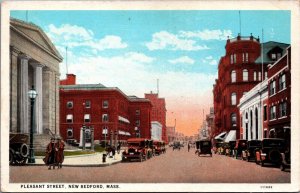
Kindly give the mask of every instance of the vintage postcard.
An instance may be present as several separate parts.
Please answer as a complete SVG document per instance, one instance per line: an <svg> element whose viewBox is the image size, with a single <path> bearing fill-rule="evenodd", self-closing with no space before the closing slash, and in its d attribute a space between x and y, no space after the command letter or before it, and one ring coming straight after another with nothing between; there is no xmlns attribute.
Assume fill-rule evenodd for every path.
<svg viewBox="0 0 300 193"><path fill-rule="evenodd" d="M299 106L299 56L300 12L299 1L170 1L1 1L1 192L8 192L169 192L201 192L205 191L272 192L300 191L299 182Z"/></svg>

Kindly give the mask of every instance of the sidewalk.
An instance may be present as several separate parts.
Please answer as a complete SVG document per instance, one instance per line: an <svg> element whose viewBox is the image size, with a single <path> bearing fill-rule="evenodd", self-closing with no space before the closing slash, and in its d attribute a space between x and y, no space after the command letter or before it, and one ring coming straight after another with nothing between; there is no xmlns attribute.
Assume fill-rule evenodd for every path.
<svg viewBox="0 0 300 193"><path fill-rule="evenodd" d="M102 167L111 165L119 163L122 161L122 150L119 155L118 153L115 154L115 158L109 158L107 155L106 160L105 164L104 162L103 164L102 159L103 153L97 153L84 155L72 156L65 156L63 164L63 167ZM29 165L45 165L43 161L43 158L45 157L37 156L35 158L35 162L37 163L31 164L26 164Z"/></svg>

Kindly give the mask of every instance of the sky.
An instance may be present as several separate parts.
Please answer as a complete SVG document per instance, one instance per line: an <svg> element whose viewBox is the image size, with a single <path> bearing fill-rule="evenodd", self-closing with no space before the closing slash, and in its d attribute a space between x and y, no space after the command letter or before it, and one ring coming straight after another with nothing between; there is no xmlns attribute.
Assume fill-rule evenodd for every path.
<svg viewBox="0 0 300 193"><path fill-rule="evenodd" d="M254 37L262 37L262 28L264 32L263 41L276 41L290 44L290 11L240 11L240 18L238 10L225 11L201 10L172 10L168 11L164 10L134 11L127 10L77 11L44 11L33 10L28 12L24 11L11 11L11 17L31 22L41 27L54 44L64 59L60 66L61 79L65 79L66 69L66 46L67 48L67 60L68 72L77 75L77 84L93 84L100 83L108 87L119 87L126 95L135 95L139 97L144 97L144 93L157 92L157 79L159 79L159 96L166 99L167 117L167 126L174 126L176 118L176 130L187 135L193 135L197 133L203 122L203 114L209 114L209 108L213 106L213 98L212 89L217 75L219 58L225 55L225 46L227 38L236 37L240 31L242 36L248 36L252 33Z"/></svg>

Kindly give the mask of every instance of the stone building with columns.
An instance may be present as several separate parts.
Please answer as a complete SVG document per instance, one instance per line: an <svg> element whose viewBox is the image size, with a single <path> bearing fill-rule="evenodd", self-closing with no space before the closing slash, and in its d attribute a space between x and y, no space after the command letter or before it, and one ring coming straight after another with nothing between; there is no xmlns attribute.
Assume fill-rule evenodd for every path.
<svg viewBox="0 0 300 193"><path fill-rule="evenodd" d="M43 31L42 29L34 24L11 18L10 23L10 83L10 132L29 133L31 128L30 121L30 100L27 93L33 86L38 94L35 103L35 123L36 125L34 133L38 134L44 134L48 133L59 134L59 63L61 63L63 59L51 41Z"/></svg>

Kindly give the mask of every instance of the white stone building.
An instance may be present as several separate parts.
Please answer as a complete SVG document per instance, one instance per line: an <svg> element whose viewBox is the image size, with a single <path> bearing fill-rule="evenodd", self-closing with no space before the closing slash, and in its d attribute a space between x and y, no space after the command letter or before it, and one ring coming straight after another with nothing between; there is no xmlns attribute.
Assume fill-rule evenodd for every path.
<svg viewBox="0 0 300 193"><path fill-rule="evenodd" d="M239 108L241 120L241 126L240 124L241 130L241 134L240 138L250 140L257 139L261 140L263 137L264 125L264 121L268 121L264 118L265 110L267 106L268 94L268 81L267 79L262 82L258 84L243 96L240 100L240 102L238 106Z"/></svg>
<svg viewBox="0 0 300 193"><path fill-rule="evenodd" d="M10 23L10 83L10 132L29 133L31 128L30 121L30 100L27 93L33 85L38 94L35 103L35 122L36 126L35 133L38 134L49 133L49 129L54 134L59 134L59 68L59 64L63 59L50 40L44 32L36 25L11 18Z"/></svg>
<svg viewBox="0 0 300 193"><path fill-rule="evenodd" d="M162 140L162 124L160 122L156 121L152 121L151 124L151 139L156 140Z"/></svg>

